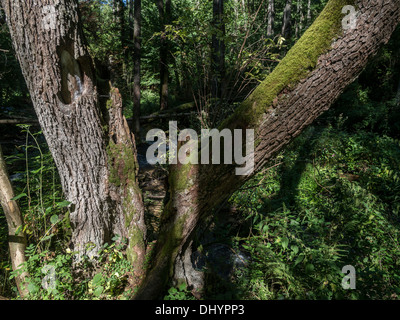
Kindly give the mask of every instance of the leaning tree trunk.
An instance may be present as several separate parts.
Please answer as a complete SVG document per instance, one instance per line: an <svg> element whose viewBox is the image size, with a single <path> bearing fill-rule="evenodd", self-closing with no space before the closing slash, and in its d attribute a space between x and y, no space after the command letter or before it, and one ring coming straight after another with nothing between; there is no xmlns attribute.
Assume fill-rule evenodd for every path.
<svg viewBox="0 0 400 320"><path fill-rule="evenodd" d="M11 199L15 196L14 191L8 176L6 165L3 155L1 145L0 146L0 205L2 206L7 222L9 239L8 237L12 268L14 271L22 267L23 263L26 263L25 254L26 244L27 242L25 234L23 230L23 220L21 212L17 202ZM27 272L22 272L21 274L15 277L18 290L22 298L29 293L25 285L24 287L24 282L27 276Z"/></svg>
<svg viewBox="0 0 400 320"><path fill-rule="evenodd" d="M122 115L122 101L117 89L110 88L108 82L97 78L83 39L82 29L79 19L77 2L73 0L49 0L45 3L20 0L2 0L14 46L29 90L38 119L58 170L66 199L71 202L71 213L70 218L73 229L72 242L79 255L86 254L93 257L104 243L109 241L114 233L129 238L129 251L136 270L140 274L145 252L145 237L144 212L141 194L136 181L137 164L134 140Z"/></svg>
<svg viewBox="0 0 400 320"><path fill-rule="evenodd" d="M376 53L380 46L387 42L400 20L400 1L384 0L360 0L353 2L359 13L355 29L342 29L342 20L345 16L340 12L344 6L350 3L346 0L330 0L320 15L288 53L275 69L240 106L233 115L222 124L220 128L241 129L255 129L255 142L254 154L255 172L261 168L280 150L295 137L299 135L304 128L330 107L343 91L360 73L366 65L369 58ZM236 176L232 165L198 165L188 164L172 166L170 178L170 199L163 216L162 228L155 250L153 263L136 297L140 299L152 298L161 292L168 279L173 276L175 268L187 267L187 254L193 233L197 225L235 191L250 176ZM186 275L191 272L179 272Z"/></svg>

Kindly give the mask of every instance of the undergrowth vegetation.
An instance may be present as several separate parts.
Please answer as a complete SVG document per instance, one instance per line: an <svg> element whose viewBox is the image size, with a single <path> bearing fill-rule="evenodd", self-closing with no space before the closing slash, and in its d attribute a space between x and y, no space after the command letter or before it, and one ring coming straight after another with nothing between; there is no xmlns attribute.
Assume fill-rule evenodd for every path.
<svg viewBox="0 0 400 320"><path fill-rule="evenodd" d="M231 201L249 222L251 228L235 238L236 247L248 252L251 256L248 268L237 270L236 281L243 298L264 299L397 299L400 292L400 249L399 242L400 230L400 142L398 138L385 135L391 129L382 122L378 132L375 118L357 105L349 108L345 114L341 105L352 92L360 91L355 84L342 98L334 110L321 119L320 124L310 127L281 154L271 168L260 173L232 196ZM356 271L356 290L346 290L342 289L342 267L352 265ZM380 105L380 116L393 108L393 103ZM368 100L366 108L374 102ZM355 123L355 114L359 119Z"/></svg>

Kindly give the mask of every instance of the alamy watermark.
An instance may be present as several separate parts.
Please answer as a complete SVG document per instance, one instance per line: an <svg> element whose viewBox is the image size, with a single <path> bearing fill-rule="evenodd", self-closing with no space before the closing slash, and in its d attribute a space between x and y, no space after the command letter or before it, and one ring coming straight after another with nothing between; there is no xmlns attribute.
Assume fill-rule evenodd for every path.
<svg viewBox="0 0 400 320"><path fill-rule="evenodd" d="M351 265L347 265L343 267L341 272L345 274L347 274L343 277L341 285L343 289L347 290L350 289L356 289L356 273L355 268Z"/></svg>
<svg viewBox="0 0 400 320"><path fill-rule="evenodd" d="M236 175L248 175L252 173L254 169L254 129L248 129L245 130L237 129L232 130L224 129L220 131L217 129L201 129L200 142L199 137L195 130L191 129L184 129L178 133L177 121L169 121L169 139L164 130L158 129L153 129L148 132L145 140L154 142L148 149L146 155L147 162L152 165L157 164L176 164L179 162L181 164L211 164L221 164L221 153L223 153L223 164L233 164L233 162L239 166L235 168ZM178 142L184 143L178 150ZM221 148L221 141L223 138L223 148ZM243 155L243 148L245 145L245 155Z"/></svg>
<svg viewBox="0 0 400 320"><path fill-rule="evenodd" d="M353 30L356 28L358 12L356 10L354 6L350 5L347 5L342 8L342 13L347 15L342 19L342 28L345 30Z"/></svg>

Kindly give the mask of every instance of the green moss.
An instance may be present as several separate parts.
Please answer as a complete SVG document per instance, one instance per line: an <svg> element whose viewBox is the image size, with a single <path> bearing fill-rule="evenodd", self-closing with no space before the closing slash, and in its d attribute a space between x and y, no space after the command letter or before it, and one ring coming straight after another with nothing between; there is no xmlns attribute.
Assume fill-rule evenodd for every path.
<svg viewBox="0 0 400 320"><path fill-rule="evenodd" d="M128 146L121 144L116 144L110 140L107 150L109 166L110 174L110 183L111 183L119 187L122 186L127 186L132 183L134 187L136 184L136 176L137 162L134 155L132 150Z"/></svg>
<svg viewBox="0 0 400 320"><path fill-rule="evenodd" d="M106 105L106 109L109 110L113 107L113 103L111 99L109 99L108 101L107 99Z"/></svg>
<svg viewBox="0 0 400 320"><path fill-rule="evenodd" d="M133 228L133 230L130 230L129 244L126 251L127 252L127 256L130 262L133 263L136 261L138 256L136 252L135 247L140 246L144 247L143 236L143 235L142 231L138 228Z"/></svg>
<svg viewBox="0 0 400 320"><path fill-rule="evenodd" d="M174 263L172 262L175 260L171 260L171 257L175 257L180 244L183 238L183 233L184 225L190 213L186 213L177 219L174 223L172 230L169 231L167 235L164 235L164 239L165 243L162 250L162 256L169 260L169 264L168 271L171 275L173 272Z"/></svg>
<svg viewBox="0 0 400 320"><path fill-rule="evenodd" d="M238 108L234 114L221 125L221 128L228 127L239 122L243 125L249 127L256 126L262 115L275 101L274 101L285 88L289 89L295 86L300 80L304 78L316 67L319 57L330 49L332 43L340 34L342 30L341 23L344 16L341 12L343 6L354 4L355 0L330 0L319 16L292 48L273 71Z"/></svg>
<svg viewBox="0 0 400 320"><path fill-rule="evenodd" d="M193 185L193 179L190 178L190 175L191 171L195 169L195 165L188 163L190 164L180 164L175 166L171 166L171 170L169 176L169 182L171 190L171 191L175 192L179 192L183 191L187 189Z"/></svg>

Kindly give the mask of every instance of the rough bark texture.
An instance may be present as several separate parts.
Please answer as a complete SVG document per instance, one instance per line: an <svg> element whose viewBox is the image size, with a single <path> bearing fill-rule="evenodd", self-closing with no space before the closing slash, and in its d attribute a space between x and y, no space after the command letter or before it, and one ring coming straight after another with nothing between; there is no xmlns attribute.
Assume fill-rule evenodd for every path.
<svg viewBox="0 0 400 320"><path fill-rule="evenodd" d="M321 14L271 74L267 78L221 127L243 129L252 127L256 131L255 165L256 171L261 168L281 149L315 119L331 106L345 88L360 74L370 57L376 53L380 46L388 41L400 18L400 2L388 0L356 0L355 5L359 13L355 29L342 30L341 23L344 16L341 12L342 7L350 3L343 0L330 0ZM175 264L181 264L185 259L185 253L196 225L234 192L248 177L235 175L233 166L206 166L189 164L173 166L170 178L170 199L163 216L163 226L155 251L154 262L137 296L141 299L151 298L161 291L167 278L173 275Z"/></svg>
<svg viewBox="0 0 400 320"><path fill-rule="evenodd" d="M95 255L100 247L111 239L113 233L128 237L127 225L141 230L142 239L135 238L132 246L137 247L140 241L144 247L143 207L135 180L135 169L129 176L119 179L120 173L136 168L136 163L133 155L135 148L133 140L122 128L126 127L126 122L122 115L120 97L117 90L111 90L107 82L96 78L92 62L84 43L76 0L50 0L45 3L33 0L2 0L14 46L29 90L38 119L58 169L66 199L71 202L71 224L73 228L72 241L75 249L82 254ZM98 98L105 94L110 95L110 99ZM145 255L138 252L139 258Z"/></svg>
<svg viewBox="0 0 400 320"><path fill-rule="evenodd" d="M22 264L26 261L25 256L26 242L27 244L25 233L22 231L23 223L22 215L20 209L16 201L10 199L15 197L14 191L8 176L6 165L3 155L1 145L0 146L0 202L7 220L9 239L8 238L12 268L14 271L20 268ZM28 274L24 272L15 277L16 283L19 292L22 298L27 295L28 291L24 284L25 279Z"/></svg>

